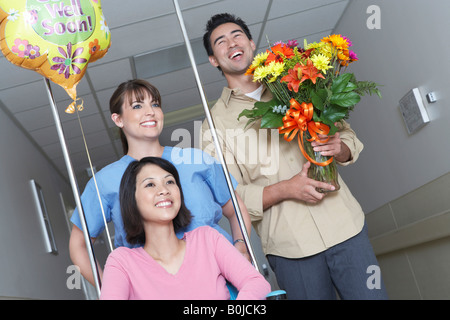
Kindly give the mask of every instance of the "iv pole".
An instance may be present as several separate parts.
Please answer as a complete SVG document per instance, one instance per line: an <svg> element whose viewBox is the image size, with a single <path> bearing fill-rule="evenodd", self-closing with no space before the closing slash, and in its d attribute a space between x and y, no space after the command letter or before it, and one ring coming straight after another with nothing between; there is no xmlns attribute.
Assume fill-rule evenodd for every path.
<svg viewBox="0 0 450 320"><path fill-rule="evenodd" d="M208 105L202 84L200 79L191 45L189 40L184 22L178 2L178 0L173 0L174 5L186 46L195 77L208 123L210 128L217 155L221 163L225 176L228 187L241 231L243 235L245 243L255 269L259 271L258 265L252 248L249 239L248 235L235 194L232 184L229 172L224 159L215 128Z"/></svg>
<svg viewBox="0 0 450 320"><path fill-rule="evenodd" d="M86 222L85 217L80 198L79 189L76 181L65 138L60 119L53 94L51 89L50 82L47 78L44 78L52 112L63 153L68 173L74 196L78 210L78 214L80 215L80 219L88 253L91 266L94 278L96 290L99 297L100 297L100 288L101 286L95 257Z"/></svg>

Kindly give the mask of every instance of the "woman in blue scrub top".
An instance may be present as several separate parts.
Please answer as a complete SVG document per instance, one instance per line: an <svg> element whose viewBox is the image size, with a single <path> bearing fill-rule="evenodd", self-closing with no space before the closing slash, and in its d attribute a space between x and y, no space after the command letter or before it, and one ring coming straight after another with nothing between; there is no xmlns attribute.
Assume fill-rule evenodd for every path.
<svg viewBox="0 0 450 320"><path fill-rule="evenodd" d="M193 215L193 219L190 225L178 233L179 238L183 236L184 232L191 230L199 226L208 225L214 228L226 236L240 252L248 257L246 246L242 241L235 241L243 238L239 226L221 165L213 158L199 149L162 146L159 141L159 137L162 131L164 115L161 108L161 97L157 89L146 81L137 79L125 82L120 85L113 94L110 100L111 118L120 129L124 153L122 158L99 171L96 175L97 186L101 196L102 205L107 222L112 221L115 229L114 242L115 247L123 246L132 247L126 240L120 209L118 192L122 176L129 163L147 156L154 156L163 158L175 165L179 173L182 186L185 196L186 205ZM81 197L83 208L92 242L104 231L103 215L94 181L90 179ZM90 283L95 284L77 209L70 220L74 223L70 239L70 255L73 263L80 267L81 273ZM251 227L250 216L241 198L236 194L247 230L250 234ZM231 236L221 228L218 223L223 214L229 221L232 232ZM236 181L232 178L234 189L237 185Z"/></svg>

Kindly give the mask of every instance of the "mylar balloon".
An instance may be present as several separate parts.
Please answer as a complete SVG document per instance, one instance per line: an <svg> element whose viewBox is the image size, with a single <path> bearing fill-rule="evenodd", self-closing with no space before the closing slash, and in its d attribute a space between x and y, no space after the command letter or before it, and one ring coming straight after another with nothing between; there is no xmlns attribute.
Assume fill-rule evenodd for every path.
<svg viewBox="0 0 450 320"><path fill-rule="evenodd" d="M99 59L105 55L110 46L110 32L105 19L102 13L100 0L0 0L0 46L3 53L10 62L21 67L34 70L64 88L73 100L76 100L76 86L86 71L88 63Z"/></svg>

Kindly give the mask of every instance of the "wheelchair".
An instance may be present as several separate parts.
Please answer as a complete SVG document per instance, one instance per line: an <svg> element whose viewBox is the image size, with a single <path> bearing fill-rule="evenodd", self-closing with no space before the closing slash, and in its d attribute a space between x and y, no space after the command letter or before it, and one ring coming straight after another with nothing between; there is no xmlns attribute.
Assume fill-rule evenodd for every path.
<svg viewBox="0 0 450 320"><path fill-rule="evenodd" d="M266 297L266 300L286 300L287 296L286 291L282 290L271 291ZM227 286L230 293L230 300L236 300L238 293L237 289L228 282L227 281Z"/></svg>

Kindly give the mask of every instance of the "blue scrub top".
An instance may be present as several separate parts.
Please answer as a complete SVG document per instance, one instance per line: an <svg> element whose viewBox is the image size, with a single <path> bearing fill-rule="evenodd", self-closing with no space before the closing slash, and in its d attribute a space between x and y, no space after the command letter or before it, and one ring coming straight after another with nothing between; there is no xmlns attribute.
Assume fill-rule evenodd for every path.
<svg viewBox="0 0 450 320"><path fill-rule="evenodd" d="M162 158L171 162L176 168L179 174L186 207L190 210L193 217L192 221L188 227L178 231L177 235L180 239L186 232L205 225L212 226L232 242L232 237L217 224L222 216L222 207L231 197L226 181L222 166L211 156L199 149L171 147L165 146ZM134 247L127 242L120 210L119 197L119 191L121 179L129 163L136 160L126 154L119 160L105 167L95 175L107 223L112 220L115 228L114 241L115 247L125 246ZM89 232L92 237L98 237L105 228L98 195L93 179L91 179L86 186L81 198L83 208ZM70 219L78 228L82 229L77 208ZM237 186L236 180L231 176L233 188Z"/></svg>

